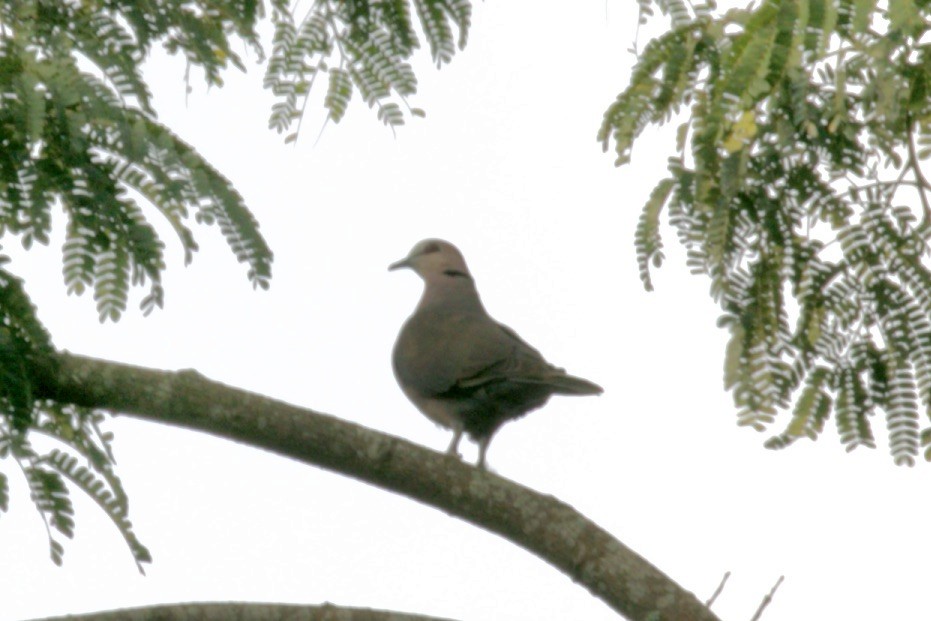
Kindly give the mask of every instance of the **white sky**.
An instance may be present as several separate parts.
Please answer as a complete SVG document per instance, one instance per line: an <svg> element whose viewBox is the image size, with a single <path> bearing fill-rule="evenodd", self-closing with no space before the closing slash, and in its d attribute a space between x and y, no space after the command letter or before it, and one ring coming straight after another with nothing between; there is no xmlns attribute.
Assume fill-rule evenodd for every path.
<svg viewBox="0 0 931 621"><path fill-rule="evenodd" d="M704 279L689 275L672 232L666 238L669 262L656 276L657 293L645 294L637 276L632 240L639 208L662 173L672 144L667 133L649 133L635 149L633 165L618 170L594 139L604 109L628 81L635 3L520 3L477 3L470 45L446 69L436 72L420 58L421 94L412 100L428 114L392 135L357 98L346 119L314 143L324 112L312 105L296 148L265 128L271 98L261 90L262 70L227 74L227 87L207 93L198 81L186 106L181 60L156 57L150 74L161 119L216 165L244 193L276 255L272 290L254 293L215 229L196 229L202 250L188 269L168 230L167 308L145 319L134 309L118 324L98 325L92 298L65 297L60 265L61 221L52 247L33 250L15 263L59 348L160 369L194 368L213 379L339 416L443 451L450 437L415 411L396 386L388 363L395 334L418 300L421 284L412 273L388 273L385 268L423 237L444 237L463 250L491 315L514 328L552 362L606 387L602 398L554 398L546 408L505 427L490 445L489 465L500 474L571 504L705 600L728 569L734 574L714 608L723 619L747 620L780 574L787 576L763 620L926 618L927 571L916 569L931 553L927 527L929 467L895 468L885 448L846 455L832 430L819 442L776 453L761 448L765 435L737 428L735 412L722 386L723 334ZM432 509L332 473L193 432L120 417L110 423L134 525L156 560L141 578L117 532L95 506L76 491L77 531L60 569L48 561L45 533L20 478L4 463L13 485L12 509L0 521L0 568L0 621L190 600L243 600L368 606L469 620L616 620L616 615L561 573L514 545Z"/></svg>

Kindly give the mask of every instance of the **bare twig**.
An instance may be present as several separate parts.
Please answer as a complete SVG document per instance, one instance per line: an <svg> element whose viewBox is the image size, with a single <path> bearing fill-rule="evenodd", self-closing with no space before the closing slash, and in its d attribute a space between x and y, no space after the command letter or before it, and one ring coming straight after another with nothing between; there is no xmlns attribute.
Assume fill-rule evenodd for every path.
<svg viewBox="0 0 931 621"><path fill-rule="evenodd" d="M750 621L759 621L760 618L764 610L770 603L776 591L784 579L784 576L780 576L771 590L763 599L759 607Z"/></svg>
<svg viewBox="0 0 931 621"><path fill-rule="evenodd" d="M721 580L720 583L709 599L706 602L706 607L710 608L714 602L723 590L724 587L731 574L731 571L726 571Z"/></svg>
<svg viewBox="0 0 931 621"><path fill-rule="evenodd" d="M923 215L920 227L922 230L931 223L931 205L926 195L926 190L931 189L931 185L926 178L921 170L915 148L914 144L911 115L906 112L907 134L907 141L908 157L907 166L912 169L917 185L917 190L922 206Z"/></svg>
<svg viewBox="0 0 931 621"><path fill-rule="evenodd" d="M881 180L861 185L852 185L851 191L863 192L873 190L877 190L888 195L894 194L899 186L910 186L917 189L921 187L919 182L902 178L908 173L908 168L903 168L902 172L899 178L894 181L888 180L885 181Z"/></svg>

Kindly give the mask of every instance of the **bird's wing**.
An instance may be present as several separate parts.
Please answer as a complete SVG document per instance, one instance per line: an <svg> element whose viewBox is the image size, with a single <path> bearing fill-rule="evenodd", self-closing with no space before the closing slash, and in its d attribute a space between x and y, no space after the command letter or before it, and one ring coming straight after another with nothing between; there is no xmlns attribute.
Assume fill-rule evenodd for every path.
<svg viewBox="0 0 931 621"><path fill-rule="evenodd" d="M470 322L464 325L463 338L469 354L467 362L463 365L456 383L459 388L475 388L487 383L505 380L522 383L547 383L547 378L562 371L546 362L540 353L522 339L512 329L486 317L487 320Z"/></svg>
<svg viewBox="0 0 931 621"><path fill-rule="evenodd" d="M505 381L514 384L545 386L553 393L575 395L599 394L603 392L602 388L589 380L569 375L562 369L547 362L538 351L523 340L517 333L507 326L491 321L496 329L492 330L487 325L481 329L481 335L473 335L473 341L487 344L478 349L478 353L489 352L493 350L488 344L492 340L507 352L487 357L476 355L475 365L457 381L456 386L463 389L474 389L494 382Z"/></svg>
<svg viewBox="0 0 931 621"><path fill-rule="evenodd" d="M513 330L496 322L485 314L471 312L425 311L411 317L397 343L394 358L395 370L402 385L424 396L434 396L457 390L472 390L492 382L507 381L532 384L550 384L553 378L563 375L563 371L547 363L538 351L521 339Z"/></svg>

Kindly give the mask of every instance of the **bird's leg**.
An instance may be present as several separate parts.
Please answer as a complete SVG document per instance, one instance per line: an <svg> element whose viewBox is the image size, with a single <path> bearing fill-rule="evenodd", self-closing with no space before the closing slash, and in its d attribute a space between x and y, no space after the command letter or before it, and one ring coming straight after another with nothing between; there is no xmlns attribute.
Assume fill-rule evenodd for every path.
<svg viewBox="0 0 931 621"><path fill-rule="evenodd" d="M461 439L463 432L463 430L461 426L454 427L454 434L450 444L447 450L447 454L454 455L457 457L462 457L458 452L458 445Z"/></svg>
<svg viewBox="0 0 931 621"><path fill-rule="evenodd" d="M477 465L478 470L487 470L486 459L486 454L488 447L490 443L491 437L487 436L478 441L479 455Z"/></svg>

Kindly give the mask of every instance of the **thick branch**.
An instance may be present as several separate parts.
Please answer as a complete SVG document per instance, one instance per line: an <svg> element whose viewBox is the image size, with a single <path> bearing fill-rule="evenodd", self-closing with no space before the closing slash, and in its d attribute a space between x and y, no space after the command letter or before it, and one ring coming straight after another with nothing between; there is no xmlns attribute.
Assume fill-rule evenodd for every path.
<svg viewBox="0 0 931 621"><path fill-rule="evenodd" d="M336 471L423 502L497 534L529 550L580 583L615 610L633 620L710 621L717 619L700 601L619 541L564 503L463 463L454 457L442 455L409 442L326 415L213 382L193 371L165 372L66 354L59 355L57 369L40 374L37 396L85 406L108 409L142 418L203 431Z"/></svg>
<svg viewBox="0 0 931 621"><path fill-rule="evenodd" d="M226 602L220 603L188 603L132 608L44 619L40 621L279 621L283 619L290 621L452 621L447 619L387 611L359 608L350 608L326 604L319 606Z"/></svg>

